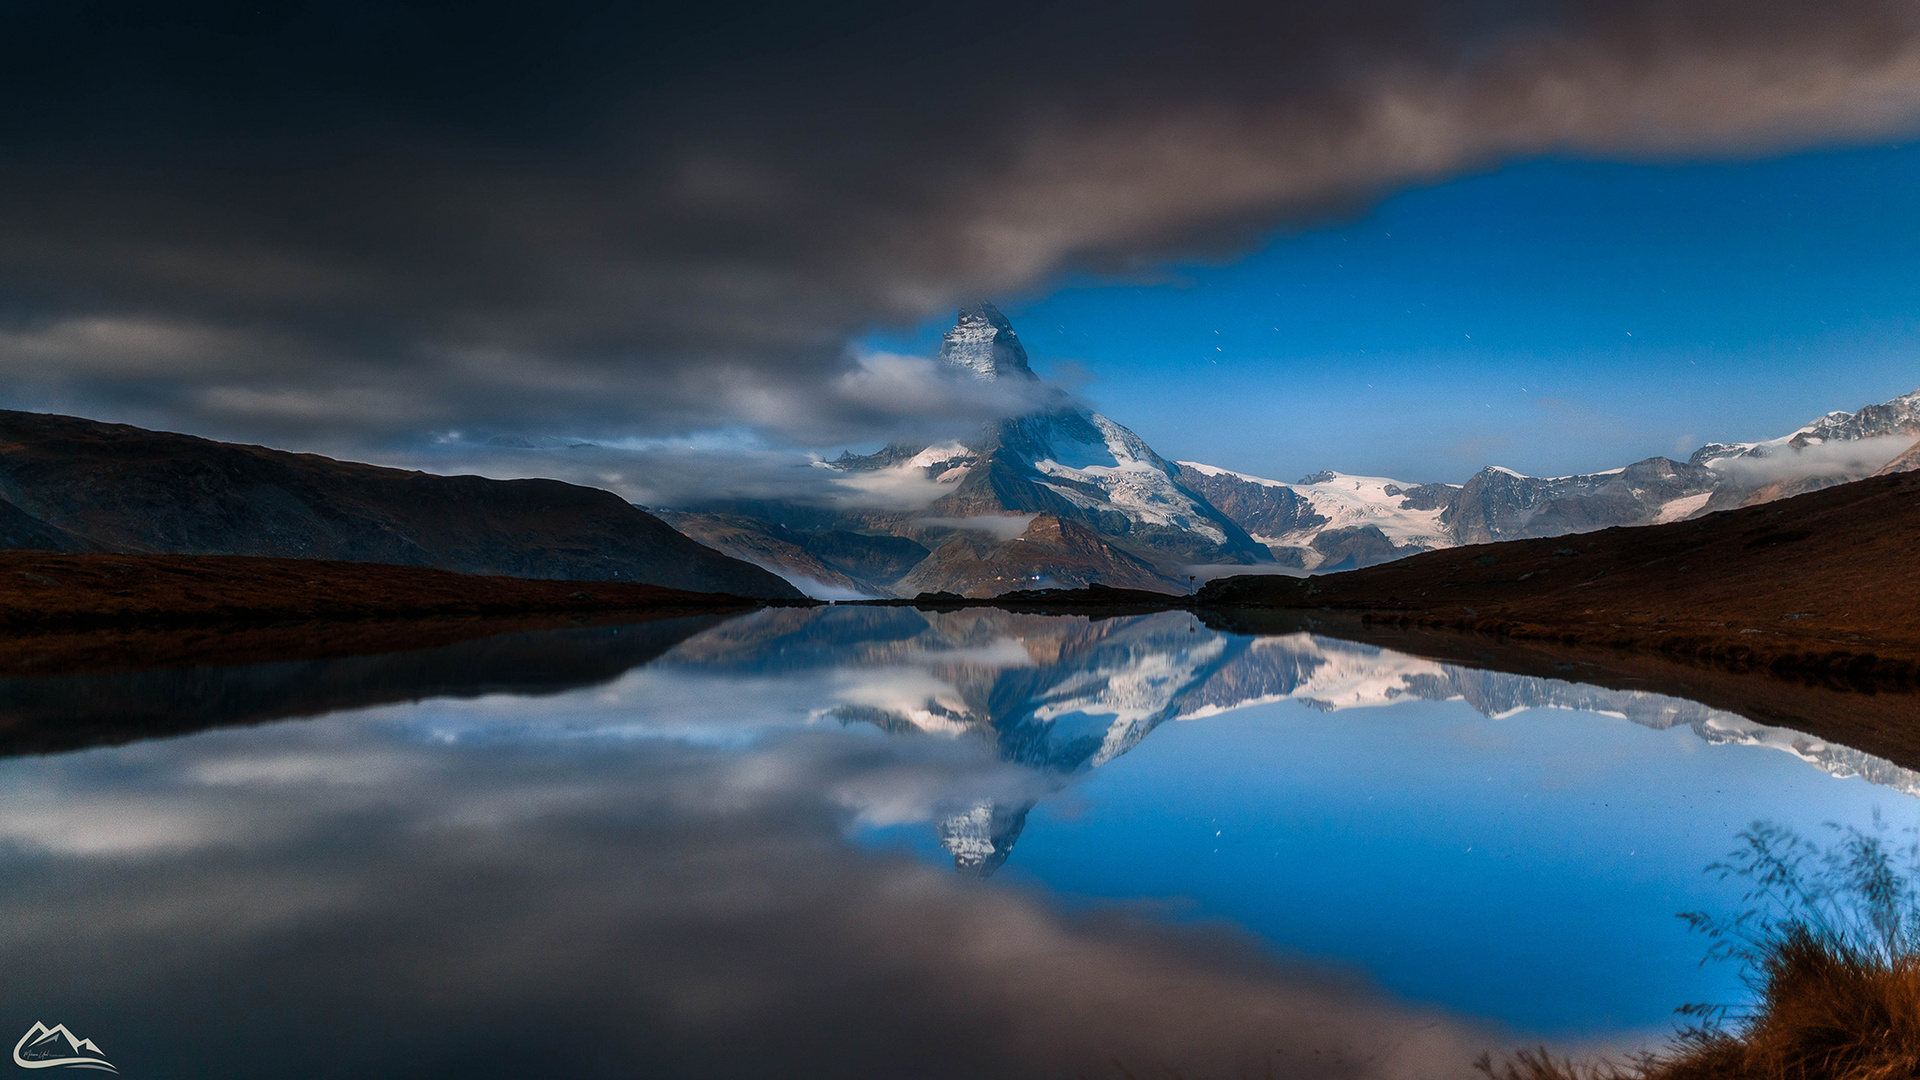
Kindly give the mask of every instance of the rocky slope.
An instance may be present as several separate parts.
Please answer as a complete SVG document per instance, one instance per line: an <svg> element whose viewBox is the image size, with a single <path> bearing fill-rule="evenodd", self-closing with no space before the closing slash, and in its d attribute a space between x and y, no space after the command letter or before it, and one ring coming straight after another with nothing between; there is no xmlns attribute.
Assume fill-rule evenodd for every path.
<svg viewBox="0 0 1920 1080"><path fill-rule="evenodd" d="M1016 590L1047 588L1079 588L1097 582L1111 587L1162 592L1185 592L1187 583L1108 543L1088 525L1051 514L1035 514L1020 535L1000 543L981 533L961 530L895 584L895 592L907 596L946 591L967 597L989 597Z"/></svg>
<svg viewBox="0 0 1920 1080"><path fill-rule="evenodd" d="M1784 437L1752 443L1707 445L1682 462L1660 456L1592 474L1539 478L1491 465L1459 485L1321 472L1291 484L1191 461L1168 462L1124 425L1067 401L991 425L976 438L937 444L895 444L869 456L844 455L833 463L850 488L931 490L928 505L913 513L833 510L774 503L690 508L673 522L728 553L772 569L824 596L905 596L924 583L940 582L956 591L1104 584L1176 590L1194 567L1267 563L1302 574L1353 569L1456 546L1685 520L1712 511L1763 503L1892 470L1920 467L1920 390L1886 403L1826 415ZM1009 321L989 304L966 307L942 340L941 358L983 380L1035 380L1029 359ZM904 537L927 549L926 563L909 572L891 563L860 571L816 557L806 536L826 532ZM1035 514L1082 527L1099 543L1065 542L1053 562L1015 540Z"/></svg>
<svg viewBox="0 0 1920 1080"><path fill-rule="evenodd" d="M844 529L796 530L771 521L740 514L661 511L659 516L673 527L708 546L803 583L811 593L830 600L887 595L890 586L928 557L929 549L907 537L849 531Z"/></svg>
<svg viewBox="0 0 1920 1080"><path fill-rule="evenodd" d="M1538 479L1493 466L1479 472L1453 496L1442 516L1453 544L1473 544L1528 537L1550 537L1616 526L1649 524L1683 519L1701 510L1724 479L1709 468L1653 457L1605 473Z"/></svg>
<svg viewBox="0 0 1920 1080"><path fill-rule="evenodd" d="M1914 445L1875 472L1874 476L1884 476L1911 471L1920 470L1920 441L1916 441Z"/></svg>
<svg viewBox="0 0 1920 1080"><path fill-rule="evenodd" d="M819 581L817 562L789 549L808 547L802 534L834 530L905 537L931 551L923 562L904 574L844 573L834 587L860 586L871 596L908 595L931 589L980 595L1048 585L1070 587L1094 582L1172 592L1185 591L1188 565L1271 563L1271 553L1185 481L1181 472L1124 425L1061 398L1051 407L991 424L973 439L935 444L895 444L868 456L845 455L831 464L852 488L897 489L916 485L930 492L926 506L911 512L844 511L823 521L794 507L687 507L672 520L735 556L758 562L795 580ZM983 303L964 309L943 340L941 358L983 380L1035 380L1024 348L1002 313Z"/></svg>
<svg viewBox="0 0 1920 1080"><path fill-rule="evenodd" d="M1383 478L1321 472L1291 485L1194 462L1178 463L1181 478L1248 530L1282 565L1306 570L1329 571L1373 564L1454 543L1442 517L1460 488L1442 484L1410 485Z"/></svg>
<svg viewBox="0 0 1920 1080"><path fill-rule="evenodd" d="M1533 539L1426 553L1386 565L1308 579L1239 577L1209 583L1196 600L1202 606L1349 610L1388 620L1492 631L1512 637L1610 645L1794 671L1838 671L1901 679L1920 677L1920 562L1912 555L1920 538L1920 473L1905 473L1844 484L1781 501L1662 525L1610 529L1577 537Z"/></svg>
<svg viewBox="0 0 1920 1080"><path fill-rule="evenodd" d="M1856 412L1835 411L1828 413L1786 436L1761 442L1730 444L1710 443L1695 451L1690 460L1691 464L1704 465L1781 461L1815 452L1815 448L1879 438L1904 438L1909 440L1920 436L1920 389L1882 404L1865 406ZM1842 468L1828 475L1845 475Z"/></svg>
<svg viewBox="0 0 1920 1080"><path fill-rule="evenodd" d="M0 411L0 540L12 547L73 551L255 556L393 564L508 577L634 582L679 589L771 598L797 598L800 593L778 576L705 547L609 492L548 480L499 481L473 476L436 476L46 414Z"/></svg>
<svg viewBox="0 0 1920 1080"><path fill-rule="evenodd" d="M1562 536L1618 526L1661 524L1725 509L1756 505L1864 478L1920 468L1920 390L1883 404L1828 414L1786 436L1760 442L1704 445L1684 463L1659 456L1600 473L1548 478L1534 477L1496 466L1486 467L1462 485L1420 484L1326 472L1289 484L1193 462L1178 463L1182 479L1273 551L1282 564L1320 573L1369 566L1429 550L1514 539Z"/></svg>

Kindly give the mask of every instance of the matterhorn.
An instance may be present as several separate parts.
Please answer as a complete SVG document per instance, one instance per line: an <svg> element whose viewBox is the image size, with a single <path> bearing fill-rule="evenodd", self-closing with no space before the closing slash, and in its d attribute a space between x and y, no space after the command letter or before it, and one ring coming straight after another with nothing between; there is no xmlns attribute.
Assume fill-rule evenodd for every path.
<svg viewBox="0 0 1920 1080"><path fill-rule="evenodd" d="M926 502L911 510L853 510L831 514L775 503L708 507L668 518L695 538L811 586L826 585L858 594L911 596L936 591L978 597L1025 589L1079 587L1093 584L1176 593L1188 591L1194 565L1272 563L1269 551L1181 479L1179 470L1128 428L1057 393L1050 405L988 425L973 438L935 443L896 443L870 455L845 455L829 464L857 487L899 489L888 480L925 481ZM981 380L1036 380L1025 349L1007 318L990 303L965 307L943 339L939 358ZM920 557L902 568L897 542L918 546Z"/></svg>

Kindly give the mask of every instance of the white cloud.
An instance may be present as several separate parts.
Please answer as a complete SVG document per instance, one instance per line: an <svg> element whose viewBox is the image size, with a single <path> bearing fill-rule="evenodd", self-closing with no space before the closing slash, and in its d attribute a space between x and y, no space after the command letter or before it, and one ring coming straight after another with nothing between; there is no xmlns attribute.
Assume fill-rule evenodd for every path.
<svg viewBox="0 0 1920 1080"><path fill-rule="evenodd" d="M1912 436L1890 435L1856 440L1821 442L1798 448L1785 444L1763 448L1765 453L1725 458L1709 463L1709 467L1744 485L1755 487L1777 482L1824 477L1858 478L1870 475L1914 445L1916 441Z"/></svg>

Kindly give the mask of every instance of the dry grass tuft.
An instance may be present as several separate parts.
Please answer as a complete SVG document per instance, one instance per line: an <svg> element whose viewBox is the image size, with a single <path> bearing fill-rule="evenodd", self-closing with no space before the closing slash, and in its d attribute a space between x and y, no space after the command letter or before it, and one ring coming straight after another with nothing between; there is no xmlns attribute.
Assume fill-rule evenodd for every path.
<svg viewBox="0 0 1920 1080"><path fill-rule="evenodd" d="M1492 1080L1907 1080L1920 1075L1920 956L1902 956L1891 961L1801 928L1782 937L1765 961L1764 997L1757 1011L1734 1033L1700 1029L1684 1035L1673 1050L1625 1066L1613 1063L1583 1064L1555 1058L1543 1050L1524 1051L1497 1065L1483 1058L1479 1066Z"/></svg>
<svg viewBox="0 0 1920 1080"><path fill-rule="evenodd" d="M1709 870L1750 882L1747 899L1761 905L1735 919L1722 921L1694 912L1683 917L1716 941L1709 955L1740 960L1757 1005L1725 1027L1716 1022L1725 1013L1701 1006L1681 1010L1708 1018L1708 1025L1683 1032L1671 1049L1628 1063L1576 1063L1539 1050L1521 1052L1497 1065L1485 1057L1477 1065L1492 1080L1909 1080L1920 1076L1920 866L1920 839L1904 845L1895 841L1877 817L1872 830L1839 829L1838 843L1823 849L1774 824L1758 823L1740 835L1745 846Z"/></svg>

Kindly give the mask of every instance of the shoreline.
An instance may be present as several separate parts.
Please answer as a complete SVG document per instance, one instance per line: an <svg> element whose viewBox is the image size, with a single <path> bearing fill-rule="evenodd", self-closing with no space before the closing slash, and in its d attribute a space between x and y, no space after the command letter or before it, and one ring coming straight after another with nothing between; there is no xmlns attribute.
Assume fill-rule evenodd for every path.
<svg viewBox="0 0 1920 1080"><path fill-rule="evenodd" d="M1642 664L1825 683L1831 688L1907 690L1920 680L1920 555L1909 541L1920 536L1920 473L1906 473L1837 486L1790 499L1674 523L1440 550L1357 570L1306 578L1258 576L1219 579L1186 596L1095 585L970 598L949 593L843 602L839 606L906 607L937 611L987 607L1020 613L1105 618L1178 609L1228 631L1322 619L1356 640L1453 635L1470 644L1434 646L1450 652L1511 651L1610 657L1601 669ZM234 656L337 655L454 641L519 630L826 604L689 592L624 582L492 577L388 564L212 555L67 554L18 550L0 552L0 674L217 661Z"/></svg>
<svg viewBox="0 0 1920 1080"><path fill-rule="evenodd" d="M1374 617L1368 612L1311 608L1201 607L1188 598L1105 588L983 599L937 596L837 606L912 607L929 612L989 608L1017 613L1105 619L1166 611L1185 611L1215 631L1253 635L1308 633L1386 648L1443 663L1678 697L1845 745L1909 768L1920 768L1920 694L1911 683L1850 669L1789 670L1734 663L1713 656L1673 655L1610 644L1566 644L1557 635L1535 640L1473 628L1436 627ZM500 598L468 597L435 615L398 616L342 607L330 617L270 618L131 622L104 626L54 622L0 629L0 679L27 680L199 668L363 659L408 666L407 658L457 646L492 650L490 643L541 631L590 631L628 627L654 637L682 624L712 625L763 607L794 605L715 597L628 586L584 602L571 599L578 582L530 582L541 594L566 589L544 610L521 609L502 614L473 613ZM493 582L434 571L434 575L468 585ZM562 654L543 655L536 668L568 662Z"/></svg>
<svg viewBox="0 0 1920 1080"><path fill-rule="evenodd" d="M1198 610L1321 610L1348 613L1372 623L1411 628L1467 631L1500 638L1579 647L1603 646L1648 655L1709 661L1736 669L1838 674L1910 683L1920 679L1920 551L1920 474L1906 473L1845 484L1788 499L1680 522L1439 550L1353 571L1308 578L1242 577L1212 581L1193 598Z"/></svg>
<svg viewBox="0 0 1920 1080"><path fill-rule="evenodd" d="M767 606L811 606L819 601L770 599L678 590L636 583L481 576L428 568L375 563L217 555L75 554L34 551L0 551L0 632L34 633L203 627L258 627L267 625L461 618L520 618L557 614L596 616L620 613L689 614L749 610Z"/></svg>

